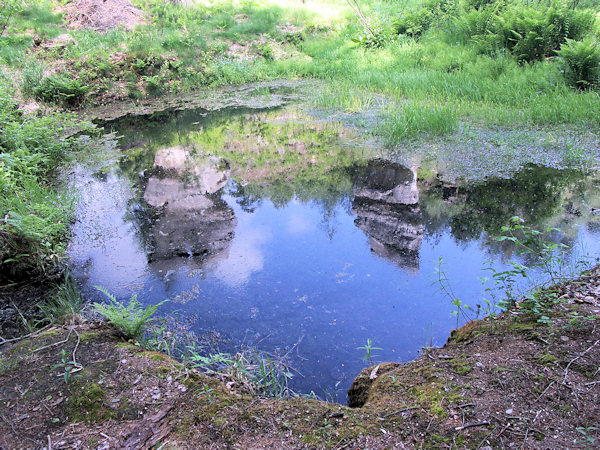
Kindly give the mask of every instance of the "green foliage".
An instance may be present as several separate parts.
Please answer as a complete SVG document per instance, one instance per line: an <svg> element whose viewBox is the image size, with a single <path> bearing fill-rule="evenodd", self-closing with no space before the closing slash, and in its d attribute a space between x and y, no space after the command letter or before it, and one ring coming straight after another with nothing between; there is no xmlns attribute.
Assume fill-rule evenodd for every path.
<svg viewBox="0 0 600 450"><path fill-rule="evenodd" d="M366 48L382 48L394 41L397 33L395 33L389 20L377 17L369 21L368 27L363 27L352 39L352 41Z"/></svg>
<svg viewBox="0 0 600 450"><path fill-rule="evenodd" d="M42 79L39 83L33 90L36 98L49 103L54 103L66 107L72 107L80 105L83 101L85 95L90 89L82 83L79 79L73 78L69 75L64 73L50 75Z"/></svg>
<svg viewBox="0 0 600 450"><path fill-rule="evenodd" d="M202 349L194 345L188 347L185 359L191 367L197 368L207 373L218 373L232 379L241 387L253 394L277 398L289 396L290 392L287 383L294 376L283 363L272 356L253 350L240 352L235 355L224 353L211 353L204 355L200 353Z"/></svg>
<svg viewBox="0 0 600 450"><path fill-rule="evenodd" d="M565 262L565 254L568 248L566 245L554 242L548 239L548 235L553 232L560 232L555 228L547 228L545 232L541 232L524 224L522 219L515 216L511 220L509 225L502 228L504 235L498 238L499 242L508 241L513 242L517 250L517 254L524 255L530 262L528 266L512 262L512 269L502 272L496 275L504 278L504 281L511 291L518 276L529 278L531 267L540 267L544 275L554 284L561 279ZM547 315L549 308L557 304L558 300L555 293L549 292L538 288L525 294L521 302L521 306L541 323L552 323Z"/></svg>
<svg viewBox="0 0 600 450"><path fill-rule="evenodd" d="M583 439L577 441L576 444L582 444L587 447L588 446L593 446L596 442L596 437L592 436L597 433L598 427L592 426L585 427L581 426L576 428L577 432L578 432L582 435Z"/></svg>
<svg viewBox="0 0 600 450"><path fill-rule="evenodd" d="M148 93L152 96L157 96L165 91L165 81L159 76L144 76L143 79L146 83L146 89Z"/></svg>
<svg viewBox="0 0 600 450"><path fill-rule="evenodd" d="M458 329L461 317L462 316L466 322L472 319L466 310L470 309L468 305L461 301L459 297L455 295L449 280L446 275L442 267L444 265L442 257L439 257L438 266L436 269L437 277L434 284L438 284L441 290L444 294L451 302L451 303L456 309L451 312L456 318L456 329Z"/></svg>
<svg viewBox="0 0 600 450"><path fill-rule="evenodd" d="M559 279L561 274L565 259L565 254L568 249L566 245L554 242L548 239L548 235L553 232L559 232L560 230L556 228L547 228L544 233L525 225L523 220L519 217L515 216L511 220L509 225L502 227L502 231L505 235L498 238L498 242L510 241L515 243L518 254L534 257L529 267L539 267L543 269L545 275L549 277L552 283L556 283ZM516 268L521 272L526 271L528 268L524 266Z"/></svg>
<svg viewBox="0 0 600 450"><path fill-rule="evenodd" d="M589 10L575 10L559 3L554 4L548 8L517 3L492 2L477 9L468 10L455 18L457 36L462 40L466 41L472 38L480 52L490 53L508 51L517 57L521 61L532 61L554 56L564 42L568 39L578 40L589 34L594 27L596 19L595 14Z"/></svg>
<svg viewBox="0 0 600 450"><path fill-rule="evenodd" d="M509 225L501 227L503 235L497 238L497 242L509 242L514 244L516 252L525 259L526 265L516 261L509 261L509 269L498 271L490 267L491 277L484 277L480 278L483 284L493 281L492 286L485 289L490 298L484 299L483 313L492 317L496 315L496 308L504 309L520 300L519 304L523 309L540 323L551 324L553 320L549 318L549 310L560 302L555 293L542 287L548 282L555 284L565 278L566 254L568 247L563 244L554 242L550 238L550 234L561 232L556 228L547 228L542 232L524 224L524 220L516 216L510 219ZM462 315L466 321L471 320L466 311L470 308L462 302L454 293L446 276L442 269L442 258L436 271L438 275L435 282L440 285L442 291L457 309L451 313L457 317L457 328L459 324L459 317ZM521 295L518 290L519 279L528 278L530 283L535 287ZM532 268L540 269L541 275L533 276Z"/></svg>
<svg viewBox="0 0 600 450"><path fill-rule="evenodd" d="M457 3L450 0L426 0L421 8L411 10L395 19L393 25L394 29L397 34L401 34L413 37L419 37L431 28L435 27L438 31L449 24L456 11Z"/></svg>
<svg viewBox="0 0 600 450"><path fill-rule="evenodd" d="M44 65L32 58L25 60L21 74L22 80L20 88L24 98L29 98L34 97L36 90L39 86L43 77L44 69Z"/></svg>
<svg viewBox="0 0 600 450"><path fill-rule="evenodd" d="M407 103L386 113L385 122L377 128L377 131L386 138L387 142L391 144L397 144L407 139L414 138L420 134L432 136L447 134L457 129L458 125L458 117L452 106L427 103Z"/></svg>
<svg viewBox="0 0 600 450"><path fill-rule="evenodd" d="M73 116L62 114L51 114L41 117L20 114L16 109L14 90L8 82L0 80L0 188L0 194L4 200L0 205L0 279L17 278L50 271L59 263L65 249L72 204L68 194L56 192L46 181L54 169L77 144L74 138L64 138L64 132L76 124ZM90 130L90 125L81 122L83 129Z"/></svg>
<svg viewBox="0 0 600 450"><path fill-rule="evenodd" d="M94 287L101 292L110 300L110 304L98 303L93 304L93 310L106 318L110 324L114 326L122 335L125 339L136 339L141 338L145 328L152 320L151 318L160 306L169 300L165 300L155 305L150 305L145 308L142 307L135 295L130 298L127 306L117 301L115 297L102 287L96 286Z"/></svg>
<svg viewBox="0 0 600 450"><path fill-rule="evenodd" d="M22 11L24 3L22 0L0 0L0 37L3 35L10 20L12 18L18 13Z"/></svg>
<svg viewBox="0 0 600 450"><path fill-rule="evenodd" d="M561 49L557 52L567 81L571 86L581 89L587 89L597 86L600 81L600 49L597 41L587 38L582 41L578 41L567 39L567 42L561 46Z"/></svg>

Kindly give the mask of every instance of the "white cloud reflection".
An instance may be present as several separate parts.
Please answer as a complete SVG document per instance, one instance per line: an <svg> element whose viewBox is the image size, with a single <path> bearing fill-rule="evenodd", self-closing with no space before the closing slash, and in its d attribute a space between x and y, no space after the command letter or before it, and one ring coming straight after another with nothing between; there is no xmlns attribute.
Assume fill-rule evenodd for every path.
<svg viewBox="0 0 600 450"><path fill-rule="evenodd" d="M216 268L215 273L216 277L233 287L238 287L243 284L247 283L253 273L261 271L264 265L264 259L262 247L272 236L270 231L252 224L252 216L248 215L243 215L239 220L236 230L236 234L229 252L229 257L225 260L220 262Z"/></svg>
<svg viewBox="0 0 600 450"><path fill-rule="evenodd" d="M296 236L310 232L315 229L315 224L301 211L291 211L287 220L287 231L291 234Z"/></svg>

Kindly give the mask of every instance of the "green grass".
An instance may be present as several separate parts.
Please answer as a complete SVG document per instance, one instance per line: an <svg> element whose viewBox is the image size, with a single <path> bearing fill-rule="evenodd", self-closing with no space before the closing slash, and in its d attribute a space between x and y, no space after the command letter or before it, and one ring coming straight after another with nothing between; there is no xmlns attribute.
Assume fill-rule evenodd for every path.
<svg viewBox="0 0 600 450"><path fill-rule="evenodd" d="M25 68L24 96L31 96L32 62L51 64L58 59L66 63L66 70L90 89L86 97L89 104L108 95L135 98L195 90L203 86L233 85L276 78L305 77L325 79L329 85L314 99L317 106L354 113L385 106L385 123L377 129L393 143L421 134L436 135L456 131L458 121L471 120L487 125L534 125L595 123L600 111L597 92L578 92L569 86L556 57L523 63L520 55L526 50L535 57L535 47L529 48L530 42L507 39L495 16L514 21L519 30L537 26L564 13L570 22L582 24L576 31L573 24L569 36L598 35L598 25L589 25L595 14L580 9L573 13L555 6L549 14L542 8L524 4L519 0L477 11L465 0L449 5L434 1L377 1L362 5L375 33L385 33L383 48L364 47L354 41L365 32L345 1L313 1L303 4L290 0L276 2L268 0L255 2L222 0L198 4L185 8L155 0L136 2L151 13L149 22L135 31L115 30L104 33L87 30L70 31L77 43L59 51L49 50L23 58L31 39L27 31L49 38L66 31L58 15L52 12L52 2L36 2L13 21L0 47L0 56L6 65ZM475 35L480 17L492 20L489 30L507 41L506 52L496 46L492 52L485 49ZM395 34L401 23L411 23L419 10L429 15L417 36ZM239 59L228 53L233 44L247 48L248 57ZM554 32L543 36L554 48L562 37ZM445 119L447 112L452 112L455 118Z"/></svg>
<svg viewBox="0 0 600 450"><path fill-rule="evenodd" d="M55 168L76 145L73 139L64 137L65 131L77 123L72 115L56 113L42 117L21 115L17 110L16 91L7 74L0 73L0 123L2 132L0 136L0 194L4 200L0 203L0 216L4 219L0 223L0 281L18 279L24 276L32 277L41 273L47 273L59 264L66 247L72 202L68 194L60 192L49 181Z"/></svg>
<svg viewBox="0 0 600 450"><path fill-rule="evenodd" d="M459 119L456 110L451 106L426 102L408 102L385 112L385 122L376 128L376 132L384 137L388 143L395 144L420 135L437 136L453 132L458 128Z"/></svg>

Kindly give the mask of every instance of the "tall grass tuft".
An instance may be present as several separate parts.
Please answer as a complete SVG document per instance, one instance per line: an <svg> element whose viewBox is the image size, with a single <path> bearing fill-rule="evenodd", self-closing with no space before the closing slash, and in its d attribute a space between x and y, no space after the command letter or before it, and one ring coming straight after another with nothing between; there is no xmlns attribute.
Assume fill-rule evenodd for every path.
<svg viewBox="0 0 600 450"><path fill-rule="evenodd" d="M377 127L377 131L384 137L388 144L397 144L408 139L414 138L421 134L432 136L437 136L453 132L457 129L459 122L457 111L452 106L436 104L407 102L392 110L387 112L385 120L383 124Z"/></svg>
<svg viewBox="0 0 600 450"><path fill-rule="evenodd" d="M53 324L59 324L76 321L78 316L83 310L85 305L85 301L74 279L67 274L63 283L56 286L53 293L49 299L39 305L41 311L45 320Z"/></svg>

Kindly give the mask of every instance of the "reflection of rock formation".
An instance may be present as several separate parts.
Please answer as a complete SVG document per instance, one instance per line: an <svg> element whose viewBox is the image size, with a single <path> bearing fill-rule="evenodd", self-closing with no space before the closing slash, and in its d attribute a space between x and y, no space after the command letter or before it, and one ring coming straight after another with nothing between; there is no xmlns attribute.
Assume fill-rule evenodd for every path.
<svg viewBox="0 0 600 450"><path fill-rule="evenodd" d="M184 148L177 147L159 150L156 154L154 163L155 171L165 176L153 175L148 179L143 199L152 207L161 208L163 212L152 226L153 248L151 260L164 260L182 256L221 256L228 251L233 237L236 221L233 210L215 193L226 185L229 173L228 169L219 160L196 161Z"/></svg>
<svg viewBox="0 0 600 450"><path fill-rule="evenodd" d="M416 205L418 202L418 192L416 171L397 164L376 160L370 162L361 172L356 178L353 189L354 197L391 204L408 205Z"/></svg>
<svg viewBox="0 0 600 450"><path fill-rule="evenodd" d="M354 197L353 210L357 217L355 221L356 226L367 234L370 238L371 250L378 255L395 262L400 266L418 269L419 261L419 255L424 229L421 212L418 206L418 193L416 171L399 165L382 161L371 161L365 169L361 170L355 180L353 190Z"/></svg>

